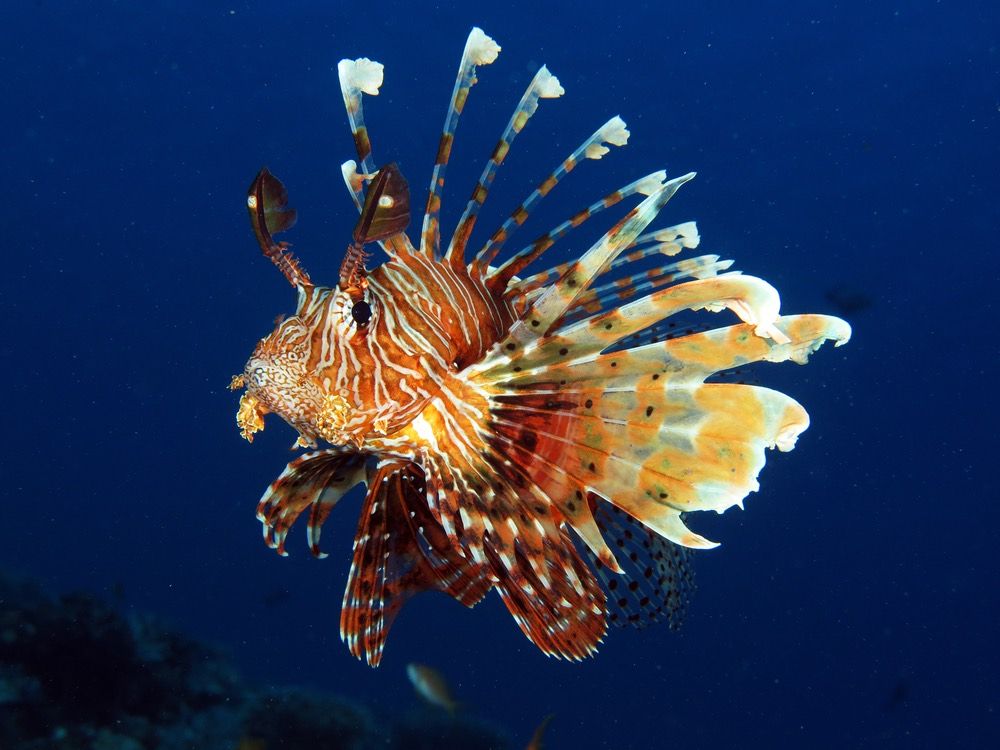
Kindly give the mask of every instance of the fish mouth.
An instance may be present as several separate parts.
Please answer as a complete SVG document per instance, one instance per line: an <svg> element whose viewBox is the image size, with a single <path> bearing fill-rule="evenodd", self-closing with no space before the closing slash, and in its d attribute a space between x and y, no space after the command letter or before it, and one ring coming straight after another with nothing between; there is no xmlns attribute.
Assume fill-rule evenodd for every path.
<svg viewBox="0 0 1000 750"><path fill-rule="evenodd" d="M356 407L341 394L325 392L319 384L284 365L253 356L248 362L243 374L233 379L233 384L247 388L241 397L236 419L241 434L248 442L252 442L254 434L264 429L264 417L268 414L275 414L300 433L293 447L316 448L319 438L333 446L360 448L363 443L368 420L362 419Z"/></svg>
<svg viewBox="0 0 1000 750"><path fill-rule="evenodd" d="M295 362L252 356L246 364L243 374L234 378L231 386L246 387L241 397L236 419L242 436L251 443L254 434L265 428L264 417L268 414L275 414L300 433L295 447L315 447L317 437L326 437L318 433L312 425L316 414L321 412L323 399L318 386L302 376Z"/></svg>

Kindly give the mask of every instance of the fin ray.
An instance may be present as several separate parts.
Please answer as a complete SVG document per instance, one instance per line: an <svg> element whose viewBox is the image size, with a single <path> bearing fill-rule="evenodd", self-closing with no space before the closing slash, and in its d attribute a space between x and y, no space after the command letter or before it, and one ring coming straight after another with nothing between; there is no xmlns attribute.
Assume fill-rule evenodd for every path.
<svg viewBox="0 0 1000 750"><path fill-rule="evenodd" d="M477 66L490 64L495 61L502 48L479 28L474 26L467 39L442 132L431 177L421 235L420 250L428 259L437 258L440 247L440 237L439 216L446 169L449 161L459 119L472 86L477 82L476 73Z"/></svg>
<svg viewBox="0 0 1000 750"><path fill-rule="evenodd" d="M406 601L415 594L425 590L437 590L448 594L467 606L474 606L492 586L480 567L468 565L452 548L424 504L423 471L408 461L386 460L368 472L369 489L360 517L353 558L341 612L341 636L354 656L365 659L371 667L379 664L389 629Z"/></svg>
<svg viewBox="0 0 1000 750"><path fill-rule="evenodd" d="M285 544L287 533L296 520L307 509L311 509L308 532L310 547L315 556L322 556L318 548L319 529L334 505L351 489L364 480L363 457L356 453L342 450L330 449L303 454L290 463L264 493L257 506L257 518L261 521L265 542L283 556L287 555Z"/></svg>

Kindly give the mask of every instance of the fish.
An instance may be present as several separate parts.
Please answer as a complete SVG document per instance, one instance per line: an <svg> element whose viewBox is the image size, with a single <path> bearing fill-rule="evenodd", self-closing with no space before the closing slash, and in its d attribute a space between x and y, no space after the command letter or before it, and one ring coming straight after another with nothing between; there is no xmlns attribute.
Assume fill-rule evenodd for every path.
<svg viewBox="0 0 1000 750"><path fill-rule="evenodd" d="M535 730L525 750L543 750L544 746L543 739L544 734L549 724L554 717L554 714L549 714L543 718Z"/></svg>
<svg viewBox="0 0 1000 750"><path fill-rule="evenodd" d="M450 714L454 714L457 708L457 703L453 698L447 683L443 676L436 670L428 666L415 663L409 663L406 669L407 675L414 689L420 697L429 703L444 709Z"/></svg>
<svg viewBox="0 0 1000 750"><path fill-rule="evenodd" d="M847 284L840 283L829 288L825 295L826 300L834 306L838 312L845 314L858 314L870 308L873 303L872 297L862 290Z"/></svg>
<svg viewBox="0 0 1000 750"><path fill-rule="evenodd" d="M265 491L256 508L266 544L284 556L289 529L304 515L307 547L319 558L322 526L352 487L365 486L340 618L340 634L350 653L374 667L381 662L388 631L408 598L426 591L441 591L469 608L496 591L524 635L547 656L578 661L595 654L610 625L677 624L692 591L691 552L718 546L688 526L692 514L738 507L758 486L767 448L789 452L810 422L806 410L791 397L763 386L726 382L719 375L757 362L805 362L826 340L843 346L852 333L848 322L828 315L781 315L779 292L761 278L737 272L717 254L689 254L701 243L697 223L689 220L649 227L681 187L696 175L654 171L610 192L512 253L506 246L544 198L575 169L626 145L631 132L616 114L557 164L479 247L471 241L481 208L516 137L545 102L566 92L546 66L539 67L502 132L450 237L442 231L440 220L446 173L458 124L481 68L496 62L501 47L478 26L467 38L437 149L419 230L410 238L410 186L396 163L377 165L362 103L383 87L384 66L365 57L340 61L337 71L357 157L340 168L358 215L334 284L315 283L287 242L274 239L298 220L285 187L265 166L252 181L245 206L260 249L296 291L296 306L257 345L230 387L241 394L235 422L249 443L273 414L294 429L297 454ZM608 208L638 201L592 245L567 261L533 271L552 246ZM716 326L672 329L671 317L728 318Z"/></svg>

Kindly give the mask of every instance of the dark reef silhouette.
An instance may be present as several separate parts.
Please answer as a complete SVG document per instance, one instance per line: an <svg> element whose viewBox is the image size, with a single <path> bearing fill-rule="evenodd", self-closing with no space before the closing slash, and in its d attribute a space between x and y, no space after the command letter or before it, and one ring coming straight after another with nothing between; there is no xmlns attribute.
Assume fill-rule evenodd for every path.
<svg viewBox="0 0 1000 750"><path fill-rule="evenodd" d="M396 716L379 715L362 705L342 697L294 688L260 689L246 683L225 654L188 637L147 616L126 616L93 596L78 593L51 598L38 585L0 572L0 748L7 750L300 750L366 750L373 747L394 750L455 747L487 750L511 747L505 736L494 727L466 716L448 717L430 709Z"/></svg>

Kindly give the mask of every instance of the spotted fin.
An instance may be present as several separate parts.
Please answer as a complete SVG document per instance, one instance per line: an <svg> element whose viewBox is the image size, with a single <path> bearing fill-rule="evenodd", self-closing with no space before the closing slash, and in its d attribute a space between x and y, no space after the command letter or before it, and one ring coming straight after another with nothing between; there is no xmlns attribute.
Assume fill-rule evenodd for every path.
<svg viewBox="0 0 1000 750"><path fill-rule="evenodd" d="M258 504L257 517L262 523L265 542L283 556L287 555L285 544L288 531L305 509L310 511L307 532L310 549L315 557L324 557L319 548L320 530L330 512L343 495L364 480L364 458L358 453L335 449L305 453L288 464L279 477L268 487Z"/></svg>
<svg viewBox="0 0 1000 750"><path fill-rule="evenodd" d="M666 620L672 630L679 629L685 616L690 597L695 588L690 551L654 533L614 505L591 495L590 501L597 524L614 550L622 568L622 574L616 574L594 559L594 569L607 595L608 624L617 627L631 626L639 628Z"/></svg>
<svg viewBox="0 0 1000 750"><path fill-rule="evenodd" d="M513 350L497 349L471 377L490 393L495 430L512 446L530 446L530 457L509 450L527 473L543 483L553 465L563 474L562 490L549 484L552 497L564 498L585 488L627 512L654 532L681 546L708 548L716 545L685 527L681 514L697 510L725 511L756 489L766 447L790 450L809 421L804 409L791 398L770 389L747 385L704 382L712 374L752 362L793 360L801 362L827 338L843 344L851 329L841 320L823 316L777 316L778 297L770 286L752 277L728 275L668 287L622 308L588 318L532 340L509 340ZM741 325L694 334L626 350L603 351L661 318L687 309L724 309L734 309L745 321Z"/></svg>

